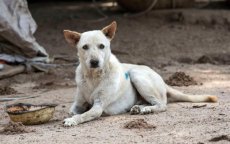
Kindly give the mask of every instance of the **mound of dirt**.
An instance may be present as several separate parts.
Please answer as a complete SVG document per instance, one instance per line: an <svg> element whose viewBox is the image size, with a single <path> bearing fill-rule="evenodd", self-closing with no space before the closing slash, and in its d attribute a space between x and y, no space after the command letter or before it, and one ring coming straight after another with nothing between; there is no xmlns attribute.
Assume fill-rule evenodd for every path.
<svg viewBox="0 0 230 144"><path fill-rule="evenodd" d="M186 57L182 57L178 59L176 60L181 63L192 64L205 64L207 63L217 65L229 65L230 63L230 54L226 53L222 54L217 53L219 54L208 54L200 56L198 59L194 59Z"/></svg>
<svg viewBox="0 0 230 144"><path fill-rule="evenodd" d="M44 80L40 82L36 82L39 83L31 89L37 90L42 89L50 89L48 90L54 89L66 87L74 87L75 85L74 81L68 80L52 80L46 81Z"/></svg>
<svg viewBox="0 0 230 144"><path fill-rule="evenodd" d="M185 86L196 85L198 84L193 78L188 75L187 75L183 72L176 72L165 81L168 85L173 86Z"/></svg>
<svg viewBox="0 0 230 144"><path fill-rule="evenodd" d="M54 85L54 81L49 81L47 82L42 82L38 85L33 87L33 89L46 89L48 86L49 88L52 87Z"/></svg>
<svg viewBox="0 0 230 144"><path fill-rule="evenodd" d="M198 59L196 62L197 63L206 63L215 64L215 61L209 56L204 55L199 58Z"/></svg>
<svg viewBox="0 0 230 144"><path fill-rule="evenodd" d="M3 130L0 131L0 134L11 135L16 134L27 133L32 132L35 130L31 130L29 129L21 123L20 122L16 123L11 121L5 126L4 126Z"/></svg>
<svg viewBox="0 0 230 144"><path fill-rule="evenodd" d="M230 63L230 54L212 54L208 55L204 55L199 58L198 59L195 63L207 63L221 65L229 65Z"/></svg>
<svg viewBox="0 0 230 144"><path fill-rule="evenodd" d="M191 107L193 108L200 108L208 106L206 105L208 104L205 104L201 105L195 105Z"/></svg>
<svg viewBox="0 0 230 144"><path fill-rule="evenodd" d="M181 57L176 60L180 63L190 64L194 64L194 60L192 58L186 57Z"/></svg>
<svg viewBox="0 0 230 144"><path fill-rule="evenodd" d="M143 119L137 119L126 123L124 126L124 128L129 129L151 129L156 128L156 126L149 124Z"/></svg>
<svg viewBox="0 0 230 144"><path fill-rule="evenodd" d="M213 138L208 141L212 142L216 142L220 141L225 140L230 142L230 137L226 135L220 135L222 136L218 136Z"/></svg>
<svg viewBox="0 0 230 144"><path fill-rule="evenodd" d="M18 92L16 90L8 86L0 86L0 95L8 95L15 94Z"/></svg>

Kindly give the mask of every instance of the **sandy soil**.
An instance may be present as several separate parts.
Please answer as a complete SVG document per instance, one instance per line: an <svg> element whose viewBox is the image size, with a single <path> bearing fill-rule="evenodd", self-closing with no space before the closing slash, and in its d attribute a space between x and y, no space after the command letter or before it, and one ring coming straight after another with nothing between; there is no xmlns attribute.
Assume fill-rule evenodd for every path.
<svg viewBox="0 0 230 144"><path fill-rule="evenodd" d="M100 17L93 8L81 3L56 3L56 5L37 3L29 5L32 13L39 26L39 28L35 36L40 44L44 46L51 55L65 55L76 60L76 50L69 47L64 40L62 33L62 29L67 29L76 30L80 32L93 29L99 29L113 20L118 21L118 31L116 37L112 43L112 48L121 62L127 62L148 65L162 75L165 80L169 78L173 73L181 71L193 78L199 84L197 85L174 87L187 93L196 94L210 94L219 96L219 103L201 103L197 104L191 103L174 103L168 104L168 110L164 113L144 115L132 115L126 114L99 118L99 119L70 128L66 128L61 125L64 118L68 117L68 110L71 105L75 91L74 74L75 66L62 68L53 69L46 73L41 73L21 74L9 79L1 80L1 85L6 85L14 89L18 93L7 95L0 95L1 97L40 96L35 98L6 102L0 102L0 130L4 128L4 125L9 123L9 117L4 111L4 105L19 102L26 102L36 104L47 103L54 103L58 104L53 119L49 122L45 124L32 126L26 128L34 130L28 133L23 133L11 135L0 134L0 144L48 143L52 144L57 143L153 143L211 143L213 139L220 143L229 143L230 111L230 69L228 55L230 51L230 36L229 29L230 15L228 11L224 10L186 10L154 11L147 15L140 17L130 18L124 17L122 11L112 9L106 13L110 16L104 21L95 22L82 20L90 20L100 18ZM213 54L217 55L217 57L226 58L223 63L219 63L211 62L199 64L196 62L202 55L209 56ZM135 128L128 129L124 127L129 122L141 120L156 128ZM68 63L65 61L59 61L56 63Z"/></svg>

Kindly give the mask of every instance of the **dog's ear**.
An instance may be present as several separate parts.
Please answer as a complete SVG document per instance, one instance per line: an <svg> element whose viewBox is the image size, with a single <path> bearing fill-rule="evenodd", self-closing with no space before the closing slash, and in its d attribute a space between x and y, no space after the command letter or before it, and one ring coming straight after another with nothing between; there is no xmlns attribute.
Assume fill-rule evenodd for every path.
<svg viewBox="0 0 230 144"><path fill-rule="evenodd" d="M80 33L68 30L64 30L63 33L64 31L64 36L67 42L72 46L76 47L76 44L79 42L81 35Z"/></svg>
<svg viewBox="0 0 230 144"><path fill-rule="evenodd" d="M112 40L114 38L117 26L117 24L114 20L111 24L103 28L102 31L108 39Z"/></svg>

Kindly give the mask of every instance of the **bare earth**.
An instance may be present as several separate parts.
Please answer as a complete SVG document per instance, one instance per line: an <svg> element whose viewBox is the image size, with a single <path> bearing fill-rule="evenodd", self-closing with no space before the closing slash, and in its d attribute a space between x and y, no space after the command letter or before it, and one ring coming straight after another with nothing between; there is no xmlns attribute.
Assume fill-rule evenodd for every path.
<svg viewBox="0 0 230 144"><path fill-rule="evenodd" d="M0 102L0 132L9 121L9 117L4 111L4 105L19 102L38 104L45 103L58 103L54 116L52 120L45 124L25 127L32 131L28 133L19 133L13 135L9 133L0 133L0 143L3 144L47 143L51 144L68 143L139 143L192 143L196 144L207 143L214 143L210 140L220 136L216 143L229 143L230 131L230 58L230 35L229 31L230 17L230 13L225 10L194 10L154 11L147 15L141 17L129 18L123 16L123 12L119 10L115 10L108 12L109 18L104 21L95 22L87 21L81 21L78 19L96 19L100 17L95 10L89 7L79 8L86 4L78 3L56 3L56 5L30 4L31 12L39 26L36 36L38 42L46 48L51 55L65 55L71 58L76 58L76 50L69 47L65 41L62 34L62 29L67 29L76 30L82 32L86 30L99 29L113 20L118 21L118 31L115 39L112 43L112 49L119 59L123 62L148 65L162 75L165 80L175 72L183 72L193 78L199 84L187 86L174 87L187 93L196 94L210 94L219 96L219 103L172 103L168 104L168 110L162 113L145 115L131 115L127 114L112 116L105 116L93 121L69 128L62 127L62 122L64 118L68 117L68 111L73 99L75 92L76 86L74 82L74 67L52 69L49 73L42 73L22 74L6 80L1 80L1 85L7 85L18 92L8 95L0 95L0 97L39 96L35 98L6 102ZM214 54L225 62L217 63L215 62L200 64L196 62L198 58L204 55L208 56ZM135 128L125 128L125 125L131 121L146 122L142 128L141 124ZM68 63L65 61L56 61L56 63ZM210 57L210 61L214 60Z"/></svg>

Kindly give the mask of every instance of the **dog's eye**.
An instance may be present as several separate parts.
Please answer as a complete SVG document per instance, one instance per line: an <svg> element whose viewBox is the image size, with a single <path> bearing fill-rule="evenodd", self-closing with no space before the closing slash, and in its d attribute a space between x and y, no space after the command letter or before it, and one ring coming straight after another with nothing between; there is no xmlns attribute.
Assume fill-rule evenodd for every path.
<svg viewBox="0 0 230 144"><path fill-rule="evenodd" d="M84 45L82 48L85 50L88 50L89 49L88 45Z"/></svg>
<svg viewBox="0 0 230 144"><path fill-rule="evenodd" d="M100 49L104 49L105 46L102 44L100 44L99 47Z"/></svg>

